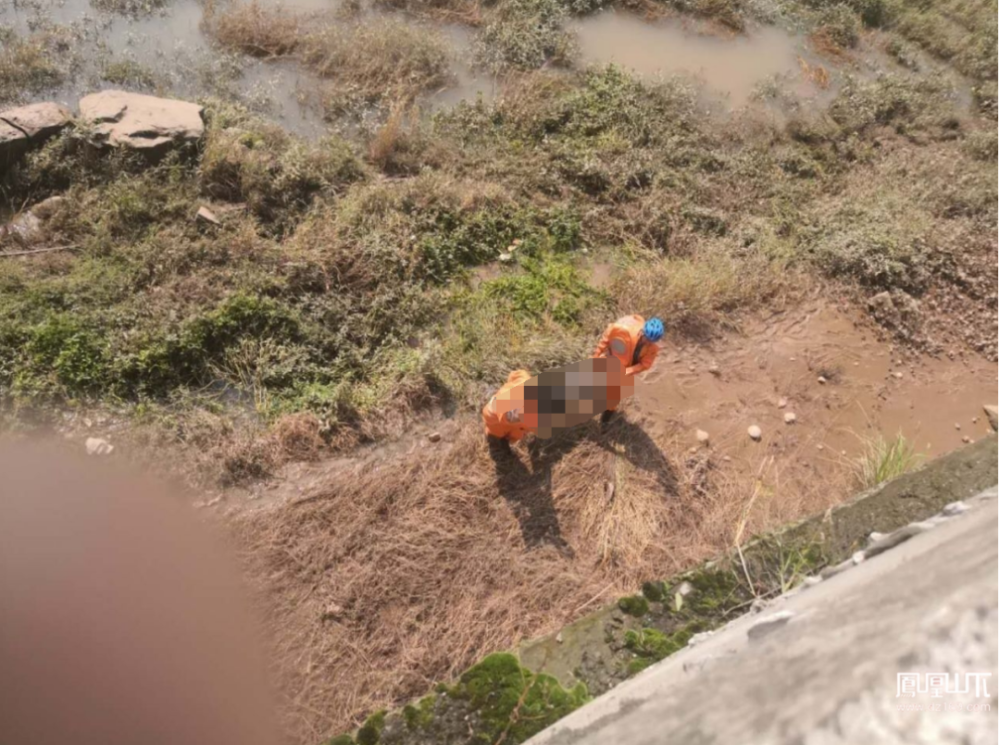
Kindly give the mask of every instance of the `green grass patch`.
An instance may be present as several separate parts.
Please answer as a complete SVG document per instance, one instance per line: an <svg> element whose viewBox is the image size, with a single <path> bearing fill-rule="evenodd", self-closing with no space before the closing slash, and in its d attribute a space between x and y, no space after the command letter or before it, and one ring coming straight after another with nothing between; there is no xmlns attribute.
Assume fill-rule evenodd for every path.
<svg viewBox="0 0 1000 745"><path fill-rule="evenodd" d="M887 438L879 434L873 435L862 439L862 453L853 464L854 475L860 489L868 489L900 476L918 467L922 459L921 455L917 453L912 443L899 432L894 438Z"/></svg>

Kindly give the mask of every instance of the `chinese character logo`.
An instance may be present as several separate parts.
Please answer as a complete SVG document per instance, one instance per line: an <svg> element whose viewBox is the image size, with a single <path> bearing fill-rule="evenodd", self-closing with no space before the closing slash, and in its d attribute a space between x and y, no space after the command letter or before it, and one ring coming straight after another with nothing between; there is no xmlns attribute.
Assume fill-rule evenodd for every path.
<svg viewBox="0 0 1000 745"><path fill-rule="evenodd" d="M941 698L945 695L973 693L975 697L990 697L987 688L987 678L991 677L991 673L974 672L966 673L962 676L958 673L951 674L940 672L917 673L913 672L899 672L897 676L897 698L904 697L915 698L917 694L929 694L935 698Z"/></svg>

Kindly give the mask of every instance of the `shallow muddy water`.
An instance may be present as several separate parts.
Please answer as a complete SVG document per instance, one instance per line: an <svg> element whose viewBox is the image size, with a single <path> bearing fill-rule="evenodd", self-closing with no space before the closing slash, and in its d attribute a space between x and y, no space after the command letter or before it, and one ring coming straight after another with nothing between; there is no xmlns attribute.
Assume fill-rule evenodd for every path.
<svg viewBox="0 0 1000 745"><path fill-rule="evenodd" d="M582 19L574 24L582 63L587 64L614 63L646 78L663 77L680 74L694 77L715 94L724 96L734 108L745 104L759 85L779 77L797 79L801 77L802 63L807 54L803 41L778 28L766 27L751 30L745 35L724 36L696 33L675 22L647 22L634 15L612 11L607 11Z"/></svg>
<svg viewBox="0 0 1000 745"><path fill-rule="evenodd" d="M202 29L203 7L201 0L171 0L163 8L134 16L95 11L89 0L22 0L16 3L0 2L0 24L24 36L34 31L58 26L70 29L74 40L72 75L61 87L32 96L33 100L49 98L74 107L81 96L106 87L135 88L128 84L113 84L102 79L102 70L110 63L133 62L152 72L156 80L155 88L144 87L144 92L194 99L210 94L237 100L299 135L318 136L328 128L318 107L310 105L323 83L291 60L262 60L218 49ZM450 25L437 28L453 49L453 84L425 96L420 103L431 110L453 105L461 100L492 99L497 88L493 79L477 74L468 60L473 31L462 26ZM340 0L292 0L280 3L262 0L263 4L280 5L288 10L313 16L316 24L346 22L336 16Z"/></svg>
<svg viewBox="0 0 1000 745"><path fill-rule="evenodd" d="M200 0L174 0L158 10L134 16L101 12L94 9L89 0L29 0L15 4L0 3L0 22L25 36L35 30L59 26L71 29L74 40L72 73L62 86L32 97L36 99L54 99L74 107L79 98L96 90L111 88L139 89L143 92L193 99L208 95L240 100L251 108L299 134L315 137L326 128L319 115L299 102L316 81L295 65L284 62L264 62L240 55L227 54L215 48L201 29L203 9ZM153 74L156 85L139 88L128 84L112 84L102 79L102 70L111 63L136 63ZM330 0L296 0L294 7L302 10L315 11L334 7Z"/></svg>

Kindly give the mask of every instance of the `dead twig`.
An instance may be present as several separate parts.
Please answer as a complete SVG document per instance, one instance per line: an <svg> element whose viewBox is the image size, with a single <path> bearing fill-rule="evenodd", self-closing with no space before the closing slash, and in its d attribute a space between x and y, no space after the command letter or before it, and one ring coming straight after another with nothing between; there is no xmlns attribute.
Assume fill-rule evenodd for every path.
<svg viewBox="0 0 1000 745"><path fill-rule="evenodd" d="M15 257L40 254L79 249L80 245L69 245L65 246L49 247L35 249L6 252L0 252L0 258Z"/></svg>

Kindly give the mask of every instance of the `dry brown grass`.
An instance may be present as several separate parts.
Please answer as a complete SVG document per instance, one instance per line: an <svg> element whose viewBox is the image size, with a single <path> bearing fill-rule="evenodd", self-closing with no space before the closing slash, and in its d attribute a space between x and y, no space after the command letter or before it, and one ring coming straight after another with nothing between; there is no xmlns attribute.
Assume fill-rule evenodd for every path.
<svg viewBox="0 0 1000 745"><path fill-rule="evenodd" d="M289 733L297 742L314 743L348 728L373 711L423 694L490 651L513 648L521 639L545 633L636 588L642 580L666 576L731 547L736 525L742 521L748 533L792 520L827 506L833 489L809 492L802 484L769 471L756 481L760 464L713 464L706 454L689 455L672 442L654 442L640 426L623 417L602 434L596 422L543 444L517 446L510 457L489 454L477 421L466 424L448 446L341 471L294 502L244 516L234 525L253 586L259 591L272 637ZM754 489L763 490L749 510L746 498Z"/></svg>
<svg viewBox="0 0 1000 745"><path fill-rule="evenodd" d="M262 6L257 0L253 0L249 3L229 2L218 8L213 0L209 0L205 7L203 23L222 45L258 57L275 57L286 56L294 52L300 41L301 24L298 16L280 5L269 7Z"/></svg>
<svg viewBox="0 0 1000 745"><path fill-rule="evenodd" d="M720 245L706 245L702 251L688 258L653 260L643 256L617 278L611 289L622 313L637 312L647 317L654 315L669 319L669 331L683 338L699 339L736 328L741 315L764 307L779 308L795 295L796 277L777 261L737 259L729 255L725 247Z"/></svg>
<svg viewBox="0 0 1000 745"><path fill-rule="evenodd" d="M482 4L477 0L376 0L376 5L393 11L405 11L410 14L441 22L454 23L460 23L471 26L479 26L482 22Z"/></svg>
<svg viewBox="0 0 1000 745"><path fill-rule="evenodd" d="M282 452L286 458L295 461L313 461L319 457L325 446L325 442L321 433L321 423L316 416L308 412L301 412L281 417L273 426L272 433Z"/></svg>
<svg viewBox="0 0 1000 745"><path fill-rule="evenodd" d="M301 54L304 62L319 75L332 81L328 97L330 107L335 108L361 103L373 104L382 101L411 102L419 93L445 85L449 78L450 53L448 44L440 33L431 28L418 27L394 20L380 19L366 24L329 27L306 38L302 44Z"/></svg>

